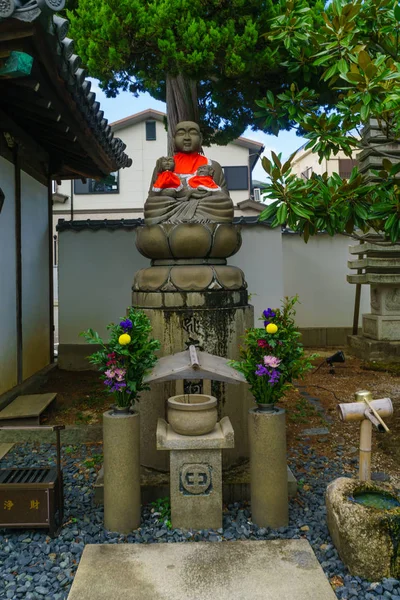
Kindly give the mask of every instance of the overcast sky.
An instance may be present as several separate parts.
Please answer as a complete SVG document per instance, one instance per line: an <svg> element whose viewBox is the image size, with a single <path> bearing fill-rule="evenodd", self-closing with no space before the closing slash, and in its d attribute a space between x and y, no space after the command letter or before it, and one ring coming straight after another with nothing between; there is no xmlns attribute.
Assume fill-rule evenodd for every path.
<svg viewBox="0 0 400 600"><path fill-rule="evenodd" d="M128 92L122 92L115 98L107 98L98 86L98 82L92 79L92 89L96 94L96 99L100 102L102 111L103 109L106 117L110 123L144 110L151 108L164 112L166 111L166 107L164 103L153 99L149 94L145 93L136 98ZM289 156L292 152L300 147L305 141L304 139L296 136L294 132L281 132L278 137L267 135L260 131L255 132L248 128L243 135L244 137L261 142L266 147L264 152L269 158L271 149L277 153L281 152L284 158ZM265 173L259 160L253 172L253 179L265 181Z"/></svg>

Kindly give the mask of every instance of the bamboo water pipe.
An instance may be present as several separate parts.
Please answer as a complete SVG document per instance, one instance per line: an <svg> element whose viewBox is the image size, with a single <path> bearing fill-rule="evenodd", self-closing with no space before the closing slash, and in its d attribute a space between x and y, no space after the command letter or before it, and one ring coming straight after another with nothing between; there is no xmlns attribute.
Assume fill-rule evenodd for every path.
<svg viewBox="0 0 400 600"><path fill-rule="evenodd" d="M371 458L372 436L372 425L374 425L379 432L390 431L381 417L390 417L393 413L393 406L391 400L387 398L372 400L372 395L370 391L362 390L355 393L355 402L351 403L339 404L337 407L340 419L344 422L361 421L360 431L359 476L360 481L367 481L371 479Z"/></svg>

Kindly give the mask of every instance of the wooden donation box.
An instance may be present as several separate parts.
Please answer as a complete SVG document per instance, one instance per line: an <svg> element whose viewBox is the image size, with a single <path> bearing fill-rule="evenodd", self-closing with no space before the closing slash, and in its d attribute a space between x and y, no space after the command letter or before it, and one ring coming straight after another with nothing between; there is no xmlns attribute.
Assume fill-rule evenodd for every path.
<svg viewBox="0 0 400 600"><path fill-rule="evenodd" d="M52 538L62 525L64 504L63 499L63 481L60 458L60 430L65 429L64 425L59 426L39 427L1 427L0 430L17 430L49 429L56 432L57 444L57 456L56 467L14 468L0 469L0 527L19 528L49 528L49 534Z"/></svg>

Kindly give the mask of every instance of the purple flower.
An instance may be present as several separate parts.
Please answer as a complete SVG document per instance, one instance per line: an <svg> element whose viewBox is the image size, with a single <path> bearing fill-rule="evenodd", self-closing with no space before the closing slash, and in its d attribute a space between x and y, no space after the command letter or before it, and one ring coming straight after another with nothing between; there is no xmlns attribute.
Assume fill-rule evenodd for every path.
<svg viewBox="0 0 400 600"><path fill-rule="evenodd" d="M115 382L113 386L111 387L111 391L113 392L117 392L121 390L122 388L126 387L126 383L122 382Z"/></svg>
<svg viewBox="0 0 400 600"><path fill-rule="evenodd" d="M105 379L104 381L104 385L110 386L114 384L112 383L114 383L112 379Z"/></svg>
<svg viewBox="0 0 400 600"><path fill-rule="evenodd" d="M259 364L258 366L257 364L257 369L255 372L255 373L257 376L261 376L269 374L269 373L265 366L261 364Z"/></svg>
<svg viewBox="0 0 400 600"><path fill-rule="evenodd" d="M120 322L120 326L124 329L125 332L131 329L132 329L133 325L132 321L130 319L126 319Z"/></svg>
<svg viewBox="0 0 400 600"><path fill-rule="evenodd" d="M269 309L263 311L263 315L265 319L270 319L275 317L276 315L276 314L271 308L267 308Z"/></svg>
<svg viewBox="0 0 400 600"><path fill-rule="evenodd" d="M269 384L272 386L278 382L280 377L280 373L278 370L274 369L268 373L269 377Z"/></svg>

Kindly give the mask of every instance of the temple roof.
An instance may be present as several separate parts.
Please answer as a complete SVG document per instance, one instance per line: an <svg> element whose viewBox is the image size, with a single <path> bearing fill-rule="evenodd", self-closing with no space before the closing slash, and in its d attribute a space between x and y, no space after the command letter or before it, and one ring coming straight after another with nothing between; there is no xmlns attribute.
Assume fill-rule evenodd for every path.
<svg viewBox="0 0 400 600"><path fill-rule="evenodd" d="M57 231L66 231L71 230L76 232L80 231L91 230L95 231L105 229L113 230L124 229L132 230L144 225L144 219L140 218L134 219L109 219L95 220L91 219L81 220L71 220L59 219L56 227ZM269 227L272 221L258 221L258 215L254 216L238 216L233 218L233 224L236 225L265 226Z"/></svg>
<svg viewBox="0 0 400 600"><path fill-rule="evenodd" d="M124 152L126 146L119 138L115 137L95 95L91 90L91 83L86 78L87 73L81 66L81 58L74 53L74 41L67 37L69 22L53 13L64 8L65 0L0 0L0 130L6 139L13 138L31 157L31 169L38 175L50 176L54 179L69 179L81 177L101 178L120 168L131 166L132 161Z"/></svg>

